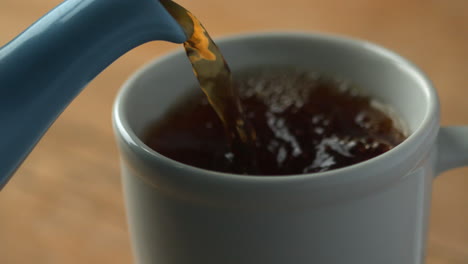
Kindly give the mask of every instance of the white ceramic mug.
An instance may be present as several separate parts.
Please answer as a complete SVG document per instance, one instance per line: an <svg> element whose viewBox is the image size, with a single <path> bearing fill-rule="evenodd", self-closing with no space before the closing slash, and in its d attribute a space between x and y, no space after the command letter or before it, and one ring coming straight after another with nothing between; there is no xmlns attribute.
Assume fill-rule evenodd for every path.
<svg viewBox="0 0 468 264"><path fill-rule="evenodd" d="M439 127L439 109L436 91L423 73L407 60L388 50L367 42L329 35L294 33L265 33L235 36L217 41L233 71L253 66L290 65L308 68L350 79L371 96L391 105L408 125L410 135L404 142L388 152L370 160L344 168L320 173L279 177L243 176L209 171L182 164L161 155L147 147L139 137L148 125L162 116L176 100L196 87L196 79L182 50L161 58L140 70L125 84L116 101L114 111L114 126L121 152L123 185L131 237L136 263L187 264L418 264L424 262L426 238L432 183L435 176L445 170L468 163L468 129L464 127Z"/></svg>

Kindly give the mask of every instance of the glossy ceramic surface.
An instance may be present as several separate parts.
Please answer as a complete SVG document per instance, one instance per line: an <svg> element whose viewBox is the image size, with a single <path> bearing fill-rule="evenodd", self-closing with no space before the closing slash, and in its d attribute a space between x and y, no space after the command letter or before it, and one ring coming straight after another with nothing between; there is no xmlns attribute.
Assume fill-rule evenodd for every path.
<svg viewBox="0 0 468 264"><path fill-rule="evenodd" d="M152 40L165 40L180 43L185 41L185 35L179 26L157 0L69 0L56 7L17 37L0 49L0 122L2 126L0 141L0 189L4 186L18 166L62 111L90 81L111 63L132 48Z"/></svg>
<svg viewBox="0 0 468 264"><path fill-rule="evenodd" d="M433 178L439 172L457 166L466 165L468 158L467 129L462 127L442 128L439 138L439 109L436 91L424 74L408 61L392 52L367 42L335 36L299 33L269 33L237 36L217 41L233 71L253 66L290 65L301 66L351 79L370 95L392 105L408 125L410 136L404 143L377 158L344 168L321 173L280 177L251 177L207 171L182 164L164 157L144 145L138 137L148 124L162 115L175 100L195 87L196 82L184 53L180 51L155 61L138 72L125 84L116 101L114 112L114 126L121 152L122 162L122 176L129 223L136 263L187 263L265 263L276 264L293 263L304 264L317 263L338 264L349 263L372 264L422 264L424 259L427 224Z"/></svg>

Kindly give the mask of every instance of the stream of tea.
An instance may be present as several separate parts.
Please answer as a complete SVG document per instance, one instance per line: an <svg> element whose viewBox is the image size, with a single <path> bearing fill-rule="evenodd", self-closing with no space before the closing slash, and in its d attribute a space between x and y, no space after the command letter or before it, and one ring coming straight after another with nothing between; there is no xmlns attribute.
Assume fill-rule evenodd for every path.
<svg viewBox="0 0 468 264"><path fill-rule="evenodd" d="M162 0L161 2L168 11L181 26L187 37L187 41L183 44L188 57L192 65L193 71L199 82L201 88L206 95L210 104L214 109L221 120L224 126L230 150L228 157L232 159L239 173L252 174L257 173L255 141L256 143L256 133L252 126L245 117L237 90L233 86L232 77L231 72L221 52L198 19L186 9L174 2L169 0Z"/></svg>

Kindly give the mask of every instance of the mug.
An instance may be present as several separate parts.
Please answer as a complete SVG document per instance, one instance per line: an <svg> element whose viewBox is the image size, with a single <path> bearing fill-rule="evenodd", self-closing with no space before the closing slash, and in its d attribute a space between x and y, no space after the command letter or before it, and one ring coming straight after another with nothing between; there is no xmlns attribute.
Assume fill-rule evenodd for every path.
<svg viewBox="0 0 468 264"><path fill-rule="evenodd" d="M181 50L154 61L139 71L125 83L116 100L113 113L114 128L120 150L123 187L131 240L136 263L193 264L348 264L424 264L432 182L437 175L446 170L468 164L468 127L440 127L438 97L430 81L415 65L389 50L367 42L338 36L292 32L241 35L220 39L217 43L233 71L254 67L268 67L274 65L292 65L350 79L370 96L391 105L407 125L409 136L405 141L388 152L367 161L343 168L319 173L284 176L246 176L210 171L183 164L165 157L151 149L142 142L141 137L147 127L163 115L177 100L198 86L185 53Z"/></svg>

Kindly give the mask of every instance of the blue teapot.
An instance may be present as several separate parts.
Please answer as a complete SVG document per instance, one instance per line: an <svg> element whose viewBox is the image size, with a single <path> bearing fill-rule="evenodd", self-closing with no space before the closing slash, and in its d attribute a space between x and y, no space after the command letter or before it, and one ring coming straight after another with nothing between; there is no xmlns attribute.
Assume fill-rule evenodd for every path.
<svg viewBox="0 0 468 264"><path fill-rule="evenodd" d="M35 145L64 109L91 80L110 64L129 50L146 42L160 40L181 43L186 40L183 30L158 0L67 0L48 13L10 42L0 49L0 191Z"/></svg>

